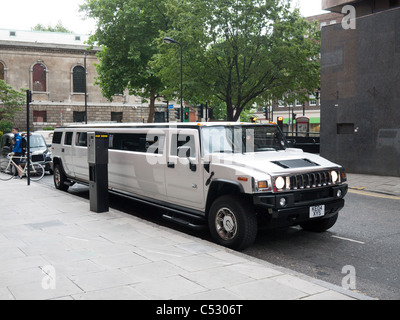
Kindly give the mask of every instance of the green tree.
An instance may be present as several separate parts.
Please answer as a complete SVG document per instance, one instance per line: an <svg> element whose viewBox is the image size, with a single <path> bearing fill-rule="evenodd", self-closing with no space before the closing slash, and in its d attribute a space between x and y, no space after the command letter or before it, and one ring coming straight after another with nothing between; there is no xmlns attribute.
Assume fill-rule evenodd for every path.
<svg viewBox="0 0 400 320"><path fill-rule="evenodd" d="M68 33L72 33L74 32L70 30L63 26L62 22L60 21L59 20L55 27L49 25L46 27L40 23L36 25L36 26L32 28L32 31L44 31L53 32Z"/></svg>
<svg viewBox="0 0 400 320"><path fill-rule="evenodd" d="M102 50L97 54L100 62L96 67L99 75L97 80L105 97L111 100L114 95L120 93L127 89L131 95L136 95L149 100L150 111L148 121L153 123L155 106L155 102L164 86L153 67L149 63L158 49L153 40L159 36L160 30L167 30L169 24L165 12L165 0L86 0L85 4L81 6L81 11L86 12L86 16L97 19L97 29L90 39L90 43L100 46Z"/></svg>
<svg viewBox="0 0 400 320"><path fill-rule="evenodd" d="M193 99L214 101L218 100L226 103L227 120L236 121L244 109L249 107L255 102L277 100L286 95L290 98L296 97L304 100L307 94L319 86L319 71L320 33L315 24L311 24L301 17L298 9L293 10L287 0L166 0L167 13L173 26L168 30L161 31L158 43L160 52L153 57L153 64L159 70L158 74L168 85L167 93L179 92L179 74L177 67L179 61L178 50L160 42L162 38L168 36L180 42L183 46L184 100L189 101Z"/></svg>
<svg viewBox="0 0 400 320"><path fill-rule="evenodd" d="M0 131L7 132L11 131L13 124L14 118L17 112L22 110L21 106L25 103L26 99L25 100L26 96L23 91L25 89L21 89L21 92L14 89L4 81L0 79Z"/></svg>

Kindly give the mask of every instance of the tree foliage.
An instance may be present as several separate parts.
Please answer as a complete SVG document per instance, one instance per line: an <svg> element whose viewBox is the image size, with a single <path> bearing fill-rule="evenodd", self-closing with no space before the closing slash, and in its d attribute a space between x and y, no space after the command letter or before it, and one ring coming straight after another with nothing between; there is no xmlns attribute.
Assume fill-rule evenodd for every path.
<svg viewBox="0 0 400 320"><path fill-rule="evenodd" d="M152 122L155 99L160 93L168 98L180 96L180 51L178 46L164 43L163 37L171 37L183 46L183 97L186 102L196 104L210 101L212 105L226 105L226 120L237 120L241 112L257 102L273 101L285 99L305 100L307 95L319 87L319 71L320 34L317 26L309 23L300 15L299 10L291 8L289 0L87 0L81 8L88 16L97 19L97 29L90 42L99 45L102 49L98 55L100 62L97 69L99 75L98 82L105 96L110 99L116 94L128 89L129 93L150 99L151 110L148 121Z"/></svg>
<svg viewBox="0 0 400 320"><path fill-rule="evenodd" d="M167 13L172 22L172 27L165 32L160 32L159 43L160 52L154 56L153 62L159 71L160 78L168 83L168 93L179 92L177 65L179 63L178 50L162 43L161 39L167 35L182 43L184 60L184 100L189 101L196 99L213 101L218 100L226 104L227 120L237 120L244 109L259 100L278 100L285 96L290 97L290 93L304 99L307 94L319 86L319 32L316 26L309 23L297 11L290 8L289 1L277 0L166 0Z"/></svg>
<svg viewBox="0 0 400 320"><path fill-rule="evenodd" d="M167 30L169 20L165 14L165 0L86 0L85 4L81 6L81 11L86 12L87 16L97 19L97 29L90 39L91 43L101 47L101 51L98 56L100 62L97 66L98 81L104 96L111 100L115 94L120 94L127 88L130 94L139 96L150 101L150 112L148 122L152 122L154 117L154 102L164 87L154 68L148 64L158 49L154 41L159 35L160 30Z"/></svg>
<svg viewBox="0 0 400 320"><path fill-rule="evenodd" d="M18 91L14 89L4 81L0 79L0 131L6 132L10 131L13 125L14 117L18 111L22 110L21 106L25 103L25 99L26 97L22 89Z"/></svg>
<svg viewBox="0 0 400 320"><path fill-rule="evenodd" d="M57 21L59 22L54 27L50 25L49 24L46 28L43 24L37 24L34 28L33 26L32 31L44 31L53 32L68 33L72 33L74 32L70 30L63 26L62 22L61 21Z"/></svg>

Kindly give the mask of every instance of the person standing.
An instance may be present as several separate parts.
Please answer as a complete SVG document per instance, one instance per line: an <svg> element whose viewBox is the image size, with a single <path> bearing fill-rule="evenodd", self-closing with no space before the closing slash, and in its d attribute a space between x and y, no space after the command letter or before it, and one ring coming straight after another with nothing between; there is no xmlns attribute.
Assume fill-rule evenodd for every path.
<svg viewBox="0 0 400 320"><path fill-rule="evenodd" d="M22 153L22 146L23 148L22 142L22 138L19 132L19 128L15 127L12 128L12 132L14 135L14 139L15 143L13 147L12 154L13 161L17 164L18 168L18 175L21 179L22 177L22 175L23 169L20 164Z"/></svg>

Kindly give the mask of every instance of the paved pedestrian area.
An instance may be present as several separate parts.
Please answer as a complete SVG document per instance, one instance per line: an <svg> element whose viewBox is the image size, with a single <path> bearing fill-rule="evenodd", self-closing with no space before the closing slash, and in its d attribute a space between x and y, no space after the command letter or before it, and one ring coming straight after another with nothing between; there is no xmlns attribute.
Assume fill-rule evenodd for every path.
<svg viewBox="0 0 400 320"><path fill-rule="evenodd" d="M347 175L349 187L352 189L356 190L372 192L390 195L396 196L400 196L400 177L383 176L356 174L351 173Z"/></svg>
<svg viewBox="0 0 400 320"><path fill-rule="evenodd" d="M371 298L256 259L211 243L112 209L108 212L99 214L90 211L89 200L36 183L26 186L26 180L14 179L0 184L0 300L41 299L88 299L193 300L265 300L274 299L297 300L362 300Z"/></svg>

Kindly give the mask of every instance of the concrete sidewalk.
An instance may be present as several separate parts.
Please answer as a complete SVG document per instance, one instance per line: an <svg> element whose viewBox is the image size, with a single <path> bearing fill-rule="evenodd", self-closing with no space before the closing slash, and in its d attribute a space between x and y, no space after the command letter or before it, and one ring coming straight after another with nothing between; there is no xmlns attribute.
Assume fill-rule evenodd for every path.
<svg viewBox="0 0 400 320"><path fill-rule="evenodd" d="M400 197L400 177L369 175L361 174L347 173L348 184L350 189L379 193Z"/></svg>
<svg viewBox="0 0 400 320"><path fill-rule="evenodd" d="M0 184L0 299L125 299L158 300L172 299L179 300L195 299L202 300L262 300L274 299L297 300L348 299L361 300L370 298L242 254L211 243L112 209L107 213L98 214L90 211L88 200L35 183L28 187L25 180L14 179Z"/></svg>

